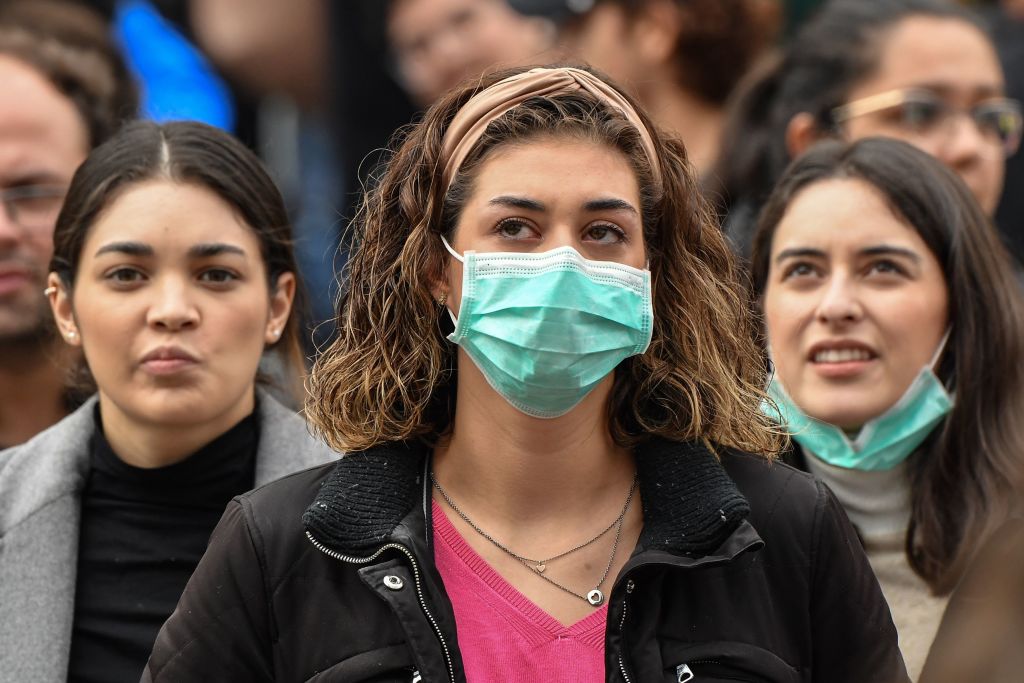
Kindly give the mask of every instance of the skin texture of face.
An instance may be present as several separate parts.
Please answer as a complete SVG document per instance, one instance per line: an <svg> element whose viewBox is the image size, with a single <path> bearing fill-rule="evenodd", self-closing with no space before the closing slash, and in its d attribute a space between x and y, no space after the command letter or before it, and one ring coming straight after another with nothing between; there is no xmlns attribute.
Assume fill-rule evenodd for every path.
<svg viewBox="0 0 1024 683"><path fill-rule="evenodd" d="M884 35L878 69L849 93L846 101L854 101L872 95L896 89L917 88L931 90L951 105L966 109L978 103L1004 94L1004 80L998 58L990 42L976 27L957 19L918 16L904 19ZM959 116L949 132L927 139L917 137L886 121L884 116L870 114L852 119L844 125L844 131L851 140L878 135L903 139L938 158L961 176L988 215L994 212L1002 190L1006 162L1001 152L985 139L966 116Z"/></svg>
<svg viewBox="0 0 1024 683"><path fill-rule="evenodd" d="M199 446L218 436L251 412L254 405L254 379L264 346L276 341L287 320L295 287L294 274L280 274L274 292L270 292L258 237L229 204L207 188L160 179L128 186L108 204L90 228L80 256L78 272L70 300L62 287L50 297L58 324L66 339L73 330L72 343L80 344L98 386L105 431L140 425L186 428ZM50 274L50 284L59 284L56 274Z"/></svg>
<svg viewBox="0 0 1024 683"><path fill-rule="evenodd" d="M512 10L504 0L397 0L390 9L388 19L388 36L406 87L420 105L427 106L461 81L499 67L543 61L542 53L551 46L552 37L543 20L522 16Z"/></svg>
<svg viewBox="0 0 1024 683"><path fill-rule="evenodd" d="M918 233L893 213L877 190L859 179L829 179L810 184L796 195L778 226L771 247L771 260L763 304L772 358L778 377L795 403L808 415L852 431L887 410L902 396L921 369L931 361L948 326L948 292L941 266Z"/></svg>
<svg viewBox="0 0 1024 683"><path fill-rule="evenodd" d="M33 68L11 57L0 55L0 158L0 187L5 189L31 185L67 185L77 167L86 156L88 149L88 134L85 126L73 104ZM50 315L43 291L52 250L52 224L45 229L28 230L11 220L5 210L0 215L0 342L38 338Z"/></svg>
<svg viewBox="0 0 1024 683"><path fill-rule="evenodd" d="M541 139L497 148L479 167L473 190L461 213L451 245L459 255L471 250L482 252L545 252L563 246L572 246L586 259L616 262L643 269L647 263L643 236L639 185L634 172L625 156L618 151L592 142L567 139ZM460 262L451 257L447 281L437 295L446 291L448 308L458 314L461 299L463 268ZM478 388L484 395L504 401L485 384L482 376L460 348L460 368L469 368L468 372L460 372L460 383L467 376L477 377ZM602 401L611 385L610 376L576 408Z"/></svg>

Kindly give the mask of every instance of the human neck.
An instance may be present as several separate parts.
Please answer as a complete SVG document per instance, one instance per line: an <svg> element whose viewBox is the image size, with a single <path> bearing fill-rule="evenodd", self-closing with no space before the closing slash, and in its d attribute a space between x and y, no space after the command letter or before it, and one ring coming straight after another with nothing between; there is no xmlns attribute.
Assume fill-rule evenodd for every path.
<svg viewBox="0 0 1024 683"><path fill-rule="evenodd" d="M225 412L205 422L188 424L174 423L160 423L136 419L123 411L101 390L99 396L104 436L114 453L124 462L135 467L150 469L169 466L185 460L218 437L225 433L252 412L255 406L254 395Z"/></svg>
<svg viewBox="0 0 1024 683"><path fill-rule="evenodd" d="M22 443L66 416L67 412L65 400L65 378L67 363L66 355L59 346L46 340L36 340L0 343L0 447Z"/></svg>
<svg viewBox="0 0 1024 683"><path fill-rule="evenodd" d="M686 146L688 157L700 176L706 174L716 162L719 155L724 116L722 108L694 96L684 90L677 88L655 87L642 92L642 98L647 108L660 126L676 133Z"/></svg>
<svg viewBox="0 0 1024 683"><path fill-rule="evenodd" d="M451 438L435 450L433 466L437 477L456 500L472 509L486 510L488 515L522 524L555 518L571 523L575 519L586 519L610 500L618 501L627 491L636 469L629 451L615 444L608 430L605 410L612 378L608 378L567 415L550 420L533 418L515 409L485 384L470 380L467 375L480 375L475 367L460 373L457 409Z"/></svg>

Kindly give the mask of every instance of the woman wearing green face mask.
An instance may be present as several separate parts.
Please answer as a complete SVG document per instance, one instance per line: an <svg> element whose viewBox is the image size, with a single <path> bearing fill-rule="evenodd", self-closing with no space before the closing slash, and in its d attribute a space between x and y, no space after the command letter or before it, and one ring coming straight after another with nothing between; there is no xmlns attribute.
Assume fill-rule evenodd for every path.
<svg viewBox="0 0 1024 683"><path fill-rule="evenodd" d="M869 139L851 144L825 142L792 164L764 209L755 242L752 277L762 304L774 374L769 390L776 405L766 404L766 412L779 418L796 441L791 460L823 479L834 491L860 533L894 615L911 675L920 670L949 594L980 542L1012 512L1013 486L1024 449L1024 431L1018 418L1024 410L1024 304L1006 252L964 184L932 158L902 142Z"/></svg>
<svg viewBox="0 0 1024 683"><path fill-rule="evenodd" d="M337 467L318 468L242 498L229 508L175 615L165 626L149 664L150 679L413 681L904 680L905 674L888 608L836 499L811 477L770 459L781 439L760 407L766 375L736 262L700 194L682 145L663 136L627 96L589 70L545 68L498 74L464 85L438 103L408 132L356 221L356 245L338 320L339 338L321 357L313 373L307 414L330 443L349 453Z"/></svg>

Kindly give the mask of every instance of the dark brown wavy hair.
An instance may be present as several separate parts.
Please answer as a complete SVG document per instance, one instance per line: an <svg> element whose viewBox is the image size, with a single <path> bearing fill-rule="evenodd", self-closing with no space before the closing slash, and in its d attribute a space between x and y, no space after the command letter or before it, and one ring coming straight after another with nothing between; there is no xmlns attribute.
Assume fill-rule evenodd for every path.
<svg viewBox="0 0 1024 683"><path fill-rule="evenodd" d="M868 138L851 144L834 141L821 142L789 166L763 210L753 246L752 278L758 300L763 293L769 276L772 243L777 227L795 196L812 184L834 178L853 178L868 183L886 199L892 211L919 234L941 266L948 287L950 337L936 373L955 396L954 410L910 458L911 518L907 539L907 556L912 567L938 595L951 591L981 543L1017 509L1024 451L1024 298L1008 252L966 185L956 174L929 155L905 143L890 139Z"/></svg>
<svg viewBox="0 0 1024 683"><path fill-rule="evenodd" d="M627 359L617 368L608 410L609 430L619 444L630 445L652 433L674 439L703 439L725 446L767 455L775 454L782 443L778 431L759 411L767 374L755 341L752 311L735 261L699 189L682 144L659 133L646 115L639 112L654 140L663 179L663 190L657 193L638 132L620 112L582 90L529 99L491 122L447 190L441 178L443 136L454 115L470 98L493 83L525 69L513 69L466 84L447 95L395 141L393 155L374 188L368 192L354 222L354 247L337 315L337 338L315 363L308 385L307 415L318 432L337 450L360 450L384 441L420 439L430 442L448 430L455 411L456 348L444 338L451 321L431 296L431 285L442 278L450 258L439 238L450 237L482 163L501 146L552 137L592 141L619 150L630 162L640 180L644 234L652 275L654 321L653 340L645 354Z"/></svg>

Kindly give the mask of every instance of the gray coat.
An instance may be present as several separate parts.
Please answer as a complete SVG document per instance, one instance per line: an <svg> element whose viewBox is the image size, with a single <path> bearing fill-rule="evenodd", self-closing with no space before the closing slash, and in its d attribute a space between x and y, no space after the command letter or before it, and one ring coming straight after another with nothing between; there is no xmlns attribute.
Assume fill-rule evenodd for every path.
<svg viewBox="0 0 1024 683"><path fill-rule="evenodd" d="M72 414L24 444L0 452L0 683L58 683L66 680L72 630L80 519L81 494L89 466L89 442L94 429L94 397ZM259 486L293 472L327 462L339 455L310 435L302 419L262 392L259 399L260 427L254 482Z"/></svg>

